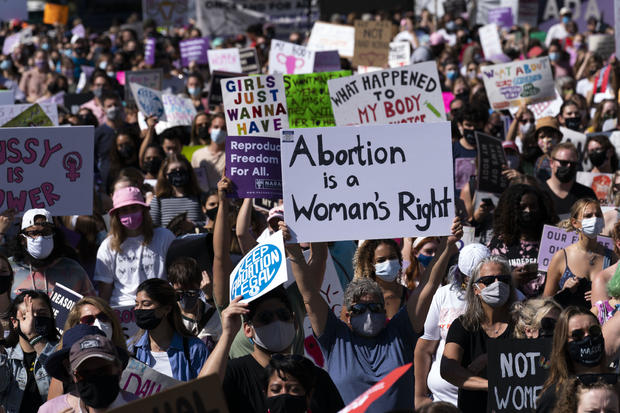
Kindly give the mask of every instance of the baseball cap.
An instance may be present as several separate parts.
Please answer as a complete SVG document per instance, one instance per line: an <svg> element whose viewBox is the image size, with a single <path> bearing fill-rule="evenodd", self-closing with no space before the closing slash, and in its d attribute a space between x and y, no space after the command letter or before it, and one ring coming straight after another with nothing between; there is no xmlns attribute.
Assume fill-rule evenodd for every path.
<svg viewBox="0 0 620 413"><path fill-rule="evenodd" d="M76 371L82 363L89 359L98 358L112 362L116 360L120 361L119 355L115 347L108 338L97 334L98 335L88 335L81 338L70 347L69 360L71 371Z"/></svg>
<svg viewBox="0 0 620 413"><path fill-rule="evenodd" d="M72 345L77 342L83 337L87 336L100 335L104 337L104 332L94 326L83 324L78 324L73 327L65 331L62 337L62 348L61 348L50 355L45 363L45 368L49 375L61 381L71 381L68 371L65 367L64 362L69 355Z"/></svg>
<svg viewBox="0 0 620 413"><path fill-rule="evenodd" d="M568 15L566 14L572 15L572 12L570 8L566 7L562 7L559 12L560 16L561 16Z"/></svg>
<svg viewBox="0 0 620 413"><path fill-rule="evenodd" d="M53 224L52 216L50 212L44 209L40 208L34 208L36 209L31 209L25 212L22 218L21 229L23 230L35 224L35 218L38 216L42 216L45 218L45 222L50 223L48 224Z"/></svg>
<svg viewBox="0 0 620 413"><path fill-rule="evenodd" d="M283 213L284 211L282 205L274 207L269 211L267 222L271 221L272 219L276 218L279 220L284 220L284 216Z"/></svg>
<svg viewBox="0 0 620 413"><path fill-rule="evenodd" d="M558 122L556 118L551 116L547 116L541 118L537 120L536 125L536 134L541 129L546 127L549 128L555 129L556 131L560 132Z"/></svg>
<svg viewBox="0 0 620 413"><path fill-rule="evenodd" d="M118 209L125 206L134 205L141 205L145 207L148 207L140 190L136 187L129 186L116 190L113 195L113 208L108 212L111 214Z"/></svg>
<svg viewBox="0 0 620 413"><path fill-rule="evenodd" d="M458 262L458 267L461 273L462 273L466 276L470 277L473 271L479 263L483 259L491 255L491 254L488 248L482 244L476 243L472 243L462 248L459 255Z"/></svg>
<svg viewBox="0 0 620 413"><path fill-rule="evenodd" d="M519 153L519 151L518 147L514 141L503 141L502 144L503 149L511 149L518 153Z"/></svg>

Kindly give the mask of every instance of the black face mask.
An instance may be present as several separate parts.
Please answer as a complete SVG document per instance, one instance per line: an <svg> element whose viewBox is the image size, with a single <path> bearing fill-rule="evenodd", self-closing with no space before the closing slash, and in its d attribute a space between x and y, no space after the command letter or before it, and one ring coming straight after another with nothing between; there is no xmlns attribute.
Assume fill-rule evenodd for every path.
<svg viewBox="0 0 620 413"><path fill-rule="evenodd" d="M455 94L455 98L462 100L465 102L469 102L469 91L465 91L460 93L456 95Z"/></svg>
<svg viewBox="0 0 620 413"><path fill-rule="evenodd" d="M189 181L189 175L187 171L183 170L176 170L178 171L174 171L167 174L167 177L171 185L175 187L182 187L186 185Z"/></svg>
<svg viewBox="0 0 620 413"><path fill-rule="evenodd" d="M218 207L217 207L215 208L214 208L206 210L206 215L210 220L215 221L217 215L218 209Z"/></svg>
<svg viewBox="0 0 620 413"><path fill-rule="evenodd" d="M128 145L122 145L118 151L119 155L120 156L122 160L128 161L129 160L134 156L135 152L133 147Z"/></svg>
<svg viewBox="0 0 620 413"><path fill-rule="evenodd" d="M560 182L565 183L567 183L571 181L575 178L576 174L576 166L559 166L556 171L556 176Z"/></svg>
<svg viewBox="0 0 620 413"><path fill-rule="evenodd" d="M149 173L152 175L156 176L158 174L162 161L160 158L153 158L144 162L143 166L144 172Z"/></svg>
<svg viewBox="0 0 620 413"><path fill-rule="evenodd" d="M522 154L523 159L524 159L529 162L535 162L537 158L541 156L542 154L542 150L537 146L531 146L529 147L525 147Z"/></svg>
<svg viewBox="0 0 620 413"><path fill-rule="evenodd" d="M156 328L161 322L163 318L158 318L155 313L155 309L139 309L133 311L136 319L136 325L140 328L144 330L152 330Z"/></svg>
<svg viewBox="0 0 620 413"><path fill-rule="evenodd" d="M305 396L295 396L288 394L283 394L276 396L267 398L266 400L267 408L270 413L305 413L307 409L307 401Z"/></svg>
<svg viewBox="0 0 620 413"><path fill-rule="evenodd" d="M210 143L210 134L208 128L203 126L204 127L199 127L197 131L197 137L200 138L198 139L207 143Z"/></svg>
<svg viewBox="0 0 620 413"><path fill-rule="evenodd" d="M571 358L574 362L587 366L595 366L599 364L602 358L604 349L604 339L602 334L595 337L591 336L587 336L582 340L568 343L568 351Z"/></svg>
<svg viewBox="0 0 620 413"><path fill-rule="evenodd" d="M471 145L475 146L476 144L475 131L474 129L463 129L463 136L467 142L468 143Z"/></svg>
<svg viewBox="0 0 620 413"><path fill-rule="evenodd" d="M518 216L518 222L520 226L528 226L535 225L539 222L539 218L537 213L528 211L521 211L519 215Z"/></svg>
<svg viewBox="0 0 620 413"><path fill-rule="evenodd" d="M6 293L10 288L11 284L11 277L9 276L0 276L0 294Z"/></svg>
<svg viewBox="0 0 620 413"><path fill-rule="evenodd" d="M34 325L35 331L38 335L46 337L51 334L51 333L55 327L54 319L52 317L42 316L34 316Z"/></svg>
<svg viewBox="0 0 620 413"><path fill-rule="evenodd" d="M198 295L194 296L192 296L184 295L179 301L180 304L183 310L183 311L187 312L195 308L199 300L200 299Z"/></svg>
<svg viewBox="0 0 620 413"><path fill-rule="evenodd" d="M493 126L490 130L490 135L497 137L503 140L504 136L504 131L503 126Z"/></svg>
<svg viewBox="0 0 620 413"><path fill-rule="evenodd" d="M606 160L607 156L606 155L606 151L602 150L600 151L596 150L588 153L588 157L594 167L598 167L602 165Z"/></svg>
<svg viewBox="0 0 620 413"><path fill-rule="evenodd" d="M117 397L120 391L118 375L101 375L77 382L77 388L80 398L87 406L95 408L105 408L112 404Z"/></svg>
<svg viewBox="0 0 620 413"><path fill-rule="evenodd" d="M579 130L581 124L581 120L578 116L574 118L567 118L565 119L566 127L569 129L577 131Z"/></svg>

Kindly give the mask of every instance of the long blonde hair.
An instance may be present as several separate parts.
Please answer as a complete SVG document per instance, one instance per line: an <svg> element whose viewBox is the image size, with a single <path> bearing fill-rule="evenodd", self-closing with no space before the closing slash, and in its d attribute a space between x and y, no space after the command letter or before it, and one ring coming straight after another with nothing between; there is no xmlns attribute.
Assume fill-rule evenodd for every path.
<svg viewBox="0 0 620 413"><path fill-rule="evenodd" d="M572 206L570 212L570 217L558 223L558 227L563 229L567 231L577 231L578 229L573 224L572 220L579 220L579 216L583 213L584 210L588 205L593 204L600 210L600 205L599 201L591 198L581 198L576 201Z"/></svg>
<svg viewBox="0 0 620 413"><path fill-rule="evenodd" d="M520 302L514 302L511 312L515 323L514 334L515 338L522 339L527 338L526 332L526 328L530 328L534 330L539 330L541 327L541 321L552 309L562 310L561 306L550 297L543 297L539 298L535 298Z"/></svg>
<svg viewBox="0 0 620 413"><path fill-rule="evenodd" d="M111 341L117 346L126 349L126 341L118 317L115 312L106 301L98 297L92 296L86 296L79 300L70 311L64 326L64 332L80 323L80 318L81 308L86 305L91 305L95 307L107 316L110 320L113 331ZM62 348L62 344L60 344L60 348Z"/></svg>

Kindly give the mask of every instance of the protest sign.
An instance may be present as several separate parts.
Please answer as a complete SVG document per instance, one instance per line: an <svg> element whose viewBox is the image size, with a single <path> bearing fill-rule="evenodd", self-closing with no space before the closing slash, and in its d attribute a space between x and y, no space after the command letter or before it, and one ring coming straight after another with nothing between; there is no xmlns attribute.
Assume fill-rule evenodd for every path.
<svg viewBox="0 0 620 413"><path fill-rule="evenodd" d="M230 278L230 299L231 301L237 297L243 296L242 302L250 302L262 296L285 282L288 276L282 231L277 231L255 247L244 256L232 272Z"/></svg>
<svg viewBox="0 0 620 413"><path fill-rule="evenodd" d="M313 71L314 73L325 72L339 71L341 68L341 64L339 55L337 50L332 50L328 51L319 51L315 52L314 68Z"/></svg>
<svg viewBox="0 0 620 413"><path fill-rule="evenodd" d="M55 126L50 119L43 110L39 104L35 103L12 119L1 126L4 127L30 127L51 126Z"/></svg>
<svg viewBox="0 0 620 413"><path fill-rule="evenodd" d="M14 92L11 90L3 90L1 91L0 92L0 105L12 105L14 102Z"/></svg>
<svg viewBox="0 0 620 413"><path fill-rule="evenodd" d="M161 392L161 391L174 386L182 382L155 370L144 363L132 357L130 357L127 365L123 371L120 382L120 389L135 395L142 399Z"/></svg>
<svg viewBox="0 0 620 413"><path fill-rule="evenodd" d="M183 67L189 67L190 62L194 61L198 64L208 64L207 51L209 48L209 38L194 38L181 41L179 44L182 64Z"/></svg>
<svg viewBox="0 0 620 413"><path fill-rule="evenodd" d="M59 283L56 283L50 299L52 306L53 315L56 327L60 334L63 334L65 323L70 312L74 306L83 296Z"/></svg>
<svg viewBox="0 0 620 413"><path fill-rule="evenodd" d="M436 122L425 124L374 125L284 130L281 135L283 198L286 206L284 215L293 239L301 242L336 241L340 240L394 238L405 236L449 235L454 212L453 173L451 150L450 122ZM425 180L412 180L410 176L426 176ZM427 173L433 169L432 177Z"/></svg>
<svg viewBox="0 0 620 413"><path fill-rule="evenodd" d="M355 30L355 36L353 66L357 66L361 65L383 67L387 65L393 28L391 22L386 20L380 21L368 21L356 20L354 24Z"/></svg>
<svg viewBox="0 0 620 413"><path fill-rule="evenodd" d="M155 61L156 45L156 39L154 38L148 38L143 42L145 43L144 54L144 59L146 64L150 65L154 65Z"/></svg>
<svg viewBox="0 0 620 413"><path fill-rule="evenodd" d="M354 57L355 32L355 28L350 26L334 24L318 21L314 23L308 42L307 47L312 50L319 51L337 50L340 56L350 58Z"/></svg>
<svg viewBox="0 0 620 413"><path fill-rule="evenodd" d="M494 193L502 193L508 185L506 177L502 175L503 166L507 165L501 140L483 133L476 132L477 152L478 165L477 174L477 190Z"/></svg>
<svg viewBox="0 0 620 413"><path fill-rule="evenodd" d="M249 74L260 73L260 65L256 48L252 47L238 49L239 51L241 70L243 74Z"/></svg>
<svg viewBox="0 0 620 413"><path fill-rule="evenodd" d="M23 0L3 0L0 4L0 20L7 22L13 19L17 19L21 21L25 21L28 20L27 2Z"/></svg>
<svg viewBox="0 0 620 413"><path fill-rule="evenodd" d="M77 114L81 105L93 99L94 95L91 91L86 93L76 94L65 94L63 98L64 102L64 106L69 109L72 114Z"/></svg>
<svg viewBox="0 0 620 413"><path fill-rule="evenodd" d="M234 185L233 191L229 192L229 198L282 198L280 156L280 143L278 138L253 136L228 136L226 140L226 176L230 178Z"/></svg>
<svg viewBox="0 0 620 413"><path fill-rule="evenodd" d="M510 413L536 410L536 404L548 375L550 366L550 357L552 345L552 338L543 338L541 339L520 339L488 340L488 365L487 370L489 387L487 403L487 412Z"/></svg>
<svg viewBox="0 0 620 413"><path fill-rule="evenodd" d="M10 55L15 47L17 47L20 43L20 33L16 33L6 37L5 38L3 43L2 52L5 55Z"/></svg>
<svg viewBox="0 0 620 413"><path fill-rule="evenodd" d="M142 13L143 21L151 19L155 22L158 27L169 28L175 26L180 27L187 23L190 0L142 0Z"/></svg>
<svg viewBox="0 0 620 413"><path fill-rule="evenodd" d="M503 52L499 35L498 28L496 24L488 24L479 28L479 36L484 55L489 60L496 62L499 56L503 55Z"/></svg>
<svg viewBox="0 0 620 413"><path fill-rule="evenodd" d="M591 188L596 195L598 200L603 204L607 204L610 200L610 194L612 185L613 175L614 174L588 172L578 171L577 174L576 181L581 184Z"/></svg>
<svg viewBox="0 0 620 413"><path fill-rule="evenodd" d="M389 45L388 65L392 68L405 66L409 65L410 61L411 53L411 49L409 43L400 41L401 42L391 42Z"/></svg>
<svg viewBox="0 0 620 413"><path fill-rule="evenodd" d="M166 116L166 129L170 127L182 125L187 126L191 126L194 118L196 115L196 110L191 100L191 99L176 95L166 93L162 95L164 111Z"/></svg>
<svg viewBox="0 0 620 413"><path fill-rule="evenodd" d="M615 50L614 36L610 34L592 34L587 37L588 41L588 51L598 54L603 60L607 60Z"/></svg>
<svg viewBox="0 0 620 413"><path fill-rule="evenodd" d="M153 70L130 71L124 72L125 94L125 100L132 103L134 100L130 88L126 86L132 83L152 89L157 90L162 90L163 70L161 69L151 69Z"/></svg>
<svg viewBox="0 0 620 413"><path fill-rule="evenodd" d="M269 55L269 73L272 74L280 73L285 74L297 74L312 73L314 65L315 52L303 46L292 43L272 39Z"/></svg>
<svg viewBox="0 0 620 413"><path fill-rule="evenodd" d="M362 413L366 412L370 405L389 390L394 383L408 371L412 366L412 362L395 369L365 392L359 396L338 413Z"/></svg>
<svg viewBox="0 0 620 413"><path fill-rule="evenodd" d="M145 117L156 116L161 121L166 121L165 111L163 104L163 97L161 92L156 90L133 83L129 83L130 87L139 110L143 113Z"/></svg>
<svg viewBox="0 0 620 413"><path fill-rule="evenodd" d="M134 413L138 412L145 413L187 413L191 412L202 413L228 413L228 411L220 382L217 375L211 375L177 385L146 398L131 402L120 407L108 411L111 413Z"/></svg>
<svg viewBox="0 0 620 413"><path fill-rule="evenodd" d="M571 232L549 225L544 225L539 249L538 262L538 270L541 271L546 272L553 256L556 252L578 241L580 235L576 232ZM614 246L613 240L611 238L598 235L597 239L598 243L608 248L613 250Z"/></svg>
<svg viewBox="0 0 620 413"><path fill-rule="evenodd" d="M212 73L217 70L220 71L234 72L238 73L242 72L239 49L235 48L229 48L227 49L216 49L208 50L207 54L210 72Z"/></svg>
<svg viewBox="0 0 620 413"><path fill-rule="evenodd" d="M532 59L482 67L481 70L489 101L493 109L498 110L505 109L511 106L520 106L522 102L531 103L554 99L556 94L554 87L554 82L548 57Z"/></svg>
<svg viewBox="0 0 620 413"><path fill-rule="evenodd" d="M620 27L620 2L614 2L614 15L615 23L614 27ZM615 34L615 52L616 56L620 56L620 30L614 30Z"/></svg>
<svg viewBox="0 0 620 413"><path fill-rule="evenodd" d="M55 24L66 25L68 20L68 15L69 9L67 5L63 5L52 3L46 2L44 8L43 19L43 23L53 25Z"/></svg>
<svg viewBox="0 0 620 413"><path fill-rule="evenodd" d="M221 84L221 80L224 79L243 76L243 73L237 73L218 71L214 71L211 76L208 89L207 100L210 107L214 107L223 103L222 94Z"/></svg>
<svg viewBox="0 0 620 413"><path fill-rule="evenodd" d="M135 306L133 305L124 306L112 307L120 323L123 334L127 340L128 339L134 336L139 330L135 322L135 316L133 311Z"/></svg>
<svg viewBox="0 0 620 413"><path fill-rule="evenodd" d="M15 105L0 105L0 125L3 125L11 120L34 105L35 104L17 104ZM37 105L39 105L43 111L51 121L54 126L58 126L58 110L56 105L52 103L41 103Z"/></svg>
<svg viewBox="0 0 620 413"><path fill-rule="evenodd" d="M336 125L341 126L364 124L417 123L436 122L446 119L439 78L436 64L431 61L419 64L342 78L332 79L328 81L329 92L332 104Z"/></svg>
<svg viewBox="0 0 620 413"><path fill-rule="evenodd" d="M536 103L530 104L526 107L534 114L535 120L537 120L543 117L550 116L554 117L558 115L563 101L556 89L554 99ZM515 116L519 109L520 108L512 106L508 108L508 109L513 117Z"/></svg>
<svg viewBox="0 0 620 413"><path fill-rule="evenodd" d="M488 11L488 23L495 24L499 27L506 28L510 28L513 24L513 18L512 9L509 7L497 7L499 8L492 9Z"/></svg>
<svg viewBox="0 0 620 413"><path fill-rule="evenodd" d="M334 78L350 76L351 71L339 71L337 72L328 72L298 75L288 75L284 76L284 80L290 128L320 127L335 126L335 122L328 90L327 81Z"/></svg>
<svg viewBox="0 0 620 413"><path fill-rule="evenodd" d="M585 134L565 127L560 125L560 131L563 135L562 142L572 142L577 149L577 153L579 154L583 153L583 149L585 148L586 136Z"/></svg>
<svg viewBox="0 0 620 413"><path fill-rule="evenodd" d="M34 208L45 208L53 215L61 216L68 215L92 215L92 197L83 195L92 191L94 163L94 128L90 126L75 126L70 128L62 127L20 128L0 128L0 176L6 177L0 191L0 210L14 208L19 212Z"/></svg>
<svg viewBox="0 0 620 413"><path fill-rule="evenodd" d="M223 101L228 133L232 135L242 136L249 135L279 137L279 130L288 127L288 119L284 84L282 75L267 75L226 79L221 80L221 85Z"/></svg>

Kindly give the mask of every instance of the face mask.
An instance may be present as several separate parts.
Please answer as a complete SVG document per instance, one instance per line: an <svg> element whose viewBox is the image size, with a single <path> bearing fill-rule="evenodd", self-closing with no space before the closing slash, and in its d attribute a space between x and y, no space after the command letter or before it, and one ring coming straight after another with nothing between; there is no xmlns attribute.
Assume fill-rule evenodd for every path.
<svg viewBox="0 0 620 413"><path fill-rule="evenodd" d="M456 27L456 23L454 21L450 21L445 24L445 28L448 32L452 32L455 31Z"/></svg>
<svg viewBox="0 0 620 413"><path fill-rule="evenodd" d="M48 236L39 236L33 239L34 238L27 237L27 250L29 255L36 259L44 259L48 257L51 253L54 247L53 234Z"/></svg>
<svg viewBox="0 0 620 413"><path fill-rule="evenodd" d="M570 22L571 20L571 18L567 16L563 16L565 17L562 17L562 23L566 24Z"/></svg>
<svg viewBox="0 0 620 413"><path fill-rule="evenodd" d="M34 316L34 325L35 331L38 335L42 336L46 336L50 334L53 330L55 328L54 319L50 317L44 316Z"/></svg>
<svg viewBox="0 0 620 413"><path fill-rule="evenodd" d="M420 253L417 257L418 261L426 268L430 263L434 257L433 256L425 255Z"/></svg>
<svg viewBox="0 0 620 413"><path fill-rule="evenodd" d="M602 165L606 160L607 156L606 151L602 150L597 150L589 152L588 153L588 157L594 167L598 167Z"/></svg>
<svg viewBox="0 0 620 413"><path fill-rule="evenodd" d="M199 127L197 131L197 137L202 141L207 141L210 139L210 135L208 129L209 128L202 126L204 127Z"/></svg>
<svg viewBox="0 0 620 413"><path fill-rule="evenodd" d="M180 304L183 311L187 312L195 308L199 300L199 296L198 295L192 296L184 295L179 301Z"/></svg>
<svg viewBox="0 0 620 413"><path fill-rule="evenodd" d="M41 46L42 51L43 50L47 50L45 51L49 50L49 44L45 43L44 42Z"/></svg>
<svg viewBox="0 0 620 413"><path fill-rule="evenodd" d="M82 380L77 382L77 389L81 400L88 406L94 408L105 408L112 404L117 397L120 391L118 375L101 375Z"/></svg>
<svg viewBox="0 0 620 413"><path fill-rule="evenodd" d="M557 61L559 58L559 53L555 52L550 52L548 56L551 61Z"/></svg>
<svg viewBox="0 0 620 413"><path fill-rule="evenodd" d="M207 210L206 211L206 215L211 221L215 221L217 215L218 209L218 207Z"/></svg>
<svg viewBox="0 0 620 413"><path fill-rule="evenodd" d="M139 228L142 224L143 216L142 211L137 211L132 213L119 215L119 219L122 225L127 228L131 230L135 230Z"/></svg>
<svg viewBox="0 0 620 413"><path fill-rule="evenodd" d="M189 181L189 175L186 171L182 170L176 170L178 171L174 171L167 174L167 177L171 185L175 187L182 187L186 185Z"/></svg>
<svg viewBox="0 0 620 413"><path fill-rule="evenodd" d="M469 91L465 91L463 92L456 95L455 94L455 98L462 100L465 102L468 102L469 100Z"/></svg>
<svg viewBox="0 0 620 413"><path fill-rule="evenodd" d="M467 76L469 79L473 79L477 77L477 72L473 70L467 72Z"/></svg>
<svg viewBox="0 0 620 413"><path fill-rule="evenodd" d="M210 137L211 135L211 140L217 144L220 144L224 142L227 136L227 132L225 130L221 129L212 128L211 130Z"/></svg>
<svg viewBox="0 0 620 413"><path fill-rule="evenodd" d="M107 322L103 322L96 318L92 325L93 326L98 328L102 331L108 339L112 340L113 330L113 328L111 324Z"/></svg>
<svg viewBox="0 0 620 413"><path fill-rule="evenodd" d="M528 134L533 128L533 126L534 126L532 122L527 122L527 123L519 125L519 129L522 136L524 136Z"/></svg>
<svg viewBox="0 0 620 413"><path fill-rule="evenodd" d="M363 314L351 316L351 325L354 332L359 335L366 337L373 337L378 335L385 326L386 317L385 313L373 313L368 310Z"/></svg>
<svg viewBox="0 0 620 413"><path fill-rule="evenodd" d="M72 69L64 69L62 72L64 76L68 78L69 79L73 79L74 76L73 75L74 73Z"/></svg>
<svg viewBox="0 0 620 413"><path fill-rule="evenodd" d="M127 145L122 145L118 151L119 155L123 160L127 161L131 159L132 159L135 154L135 152L133 146Z"/></svg>
<svg viewBox="0 0 620 413"><path fill-rule="evenodd" d="M143 167L144 171L151 174L152 175L156 176L158 173L162 163L162 160L159 158L153 158L144 162Z"/></svg>
<svg viewBox="0 0 620 413"><path fill-rule="evenodd" d="M565 183L571 182L574 179L576 175L576 167L574 166L559 166L556 171L556 176L560 182Z"/></svg>
<svg viewBox="0 0 620 413"><path fill-rule="evenodd" d="M580 49L583 45L583 43L581 42L574 42L573 45L575 49Z"/></svg>
<svg viewBox="0 0 620 413"><path fill-rule="evenodd" d="M100 68L98 69L105 70L107 67L107 61L104 61L100 62L98 66Z"/></svg>
<svg viewBox="0 0 620 413"><path fill-rule="evenodd" d="M510 285L496 280L496 281L482 289L476 284L476 286L480 292L480 298L487 304L492 307L499 307L505 304L508 299L510 295Z"/></svg>
<svg viewBox="0 0 620 413"><path fill-rule="evenodd" d="M296 396L288 394L282 394L277 396L267 398L266 401L267 409L269 413L305 413L307 410L307 400L305 396Z"/></svg>
<svg viewBox="0 0 620 413"><path fill-rule="evenodd" d="M447 80L453 81L457 76L457 72L453 70L449 70L451 71L447 71L446 76L449 79Z"/></svg>
<svg viewBox="0 0 620 413"><path fill-rule="evenodd" d="M95 97L99 99L100 98L101 98L103 90L101 87L96 87L98 88L93 88L92 91Z"/></svg>
<svg viewBox="0 0 620 413"><path fill-rule="evenodd" d="M401 268L401 265L398 259L393 259L391 260L387 260L380 263L375 264L375 275L382 280L387 282L391 282L395 280L399 273Z"/></svg>
<svg viewBox="0 0 620 413"><path fill-rule="evenodd" d="M578 117L574 117L576 118L567 118L565 119L566 127L572 130L578 131L580 127L581 121L582 120Z"/></svg>
<svg viewBox="0 0 620 413"><path fill-rule="evenodd" d="M538 223L538 215L529 211L523 211L519 214L518 219L518 221L520 225L533 225L537 223Z"/></svg>
<svg viewBox="0 0 620 413"><path fill-rule="evenodd" d="M10 289L11 283L11 277L7 276L0 276L0 294L4 294L5 293Z"/></svg>
<svg viewBox="0 0 620 413"><path fill-rule="evenodd" d="M106 116L108 119L113 121L118 119L121 114L121 108L117 106L113 106L106 109Z"/></svg>
<svg viewBox="0 0 620 413"><path fill-rule="evenodd" d="M261 327L254 327L254 342L259 346L271 352L277 353L285 350L292 344L295 337L295 328L293 322L284 322L280 320L276 320L271 323Z"/></svg>
<svg viewBox="0 0 620 413"><path fill-rule="evenodd" d="M139 309L134 311L136 321L136 325L140 328L144 330L152 330L156 328L161 322L162 318L157 317L155 313L155 309Z"/></svg>
<svg viewBox="0 0 620 413"><path fill-rule="evenodd" d="M604 344L604 339L602 335L596 337L588 336L581 340L568 343L568 350L570 357L573 361L586 366L594 366L599 364L603 356Z"/></svg>
<svg viewBox="0 0 620 413"><path fill-rule="evenodd" d="M616 118L612 118L612 119L605 120L602 126L602 132L604 132L616 129L617 124L617 120Z"/></svg>
<svg viewBox="0 0 620 413"><path fill-rule="evenodd" d="M195 97L200 95L201 91L200 89L196 88L190 88L188 87L187 89L190 96L194 96Z"/></svg>
<svg viewBox="0 0 620 413"><path fill-rule="evenodd" d="M72 56L72 50L70 49L65 49L63 52L65 56L70 57Z"/></svg>
<svg viewBox="0 0 620 413"><path fill-rule="evenodd" d="M114 71L108 71L107 70L106 75L111 78L115 78L116 76L116 72Z"/></svg>
<svg viewBox="0 0 620 413"><path fill-rule="evenodd" d="M474 129L463 129L463 136L467 142L468 143L471 145L475 146L476 144L475 131Z"/></svg>
<svg viewBox="0 0 620 413"><path fill-rule="evenodd" d="M10 69L11 65L11 62L8 60L3 60L0 64L0 69L2 70L6 70Z"/></svg>
<svg viewBox="0 0 620 413"><path fill-rule="evenodd" d="M520 164L520 160L518 155L512 154L508 155L505 155L506 160L508 168L513 169L518 169Z"/></svg>
<svg viewBox="0 0 620 413"><path fill-rule="evenodd" d="M581 223L582 227L581 230L586 237L593 239L597 237L602 231L604 227L605 223L603 218L599 217L592 217L588 218L582 219Z"/></svg>

